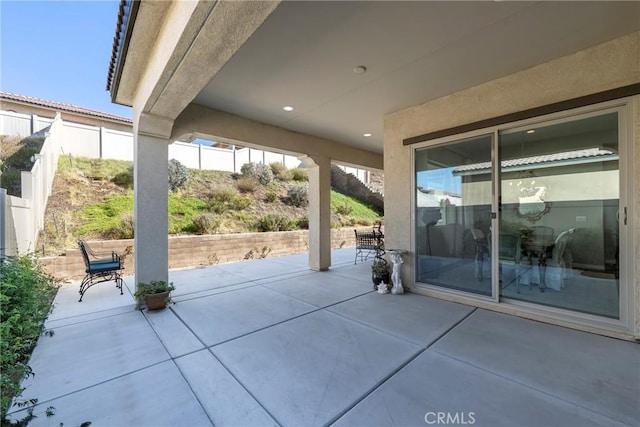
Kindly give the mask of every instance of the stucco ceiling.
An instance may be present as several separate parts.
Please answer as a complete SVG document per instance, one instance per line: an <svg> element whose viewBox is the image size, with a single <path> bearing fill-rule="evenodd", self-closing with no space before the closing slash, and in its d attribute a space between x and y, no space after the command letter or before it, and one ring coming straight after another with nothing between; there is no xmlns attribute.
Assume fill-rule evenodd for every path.
<svg viewBox="0 0 640 427"><path fill-rule="evenodd" d="M193 102L289 129L322 137L376 152L382 152L383 119L385 114L428 101L613 39L640 29L640 2L315 2L283 2L209 83ZM358 74L353 71L356 66L366 66L366 73ZM295 109L288 113L281 108L287 104Z"/></svg>

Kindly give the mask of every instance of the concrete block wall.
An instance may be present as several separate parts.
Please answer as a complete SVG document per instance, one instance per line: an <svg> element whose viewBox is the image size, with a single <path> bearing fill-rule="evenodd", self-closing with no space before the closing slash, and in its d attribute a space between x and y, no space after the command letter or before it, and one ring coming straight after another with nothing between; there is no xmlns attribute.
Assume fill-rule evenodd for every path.
<svg viewBox="0 0 640 427"><path fill-rule="evenodd" d="M365 203L384 211L384 197L379 193L374 192L370 189L354 175L346 172L336 165L331 165L331 186L342 193L353 197Z"/></svg>
<svg viewBox="0 0 640 427"><path fill-rule="evenodd" d="M228 234L193 236L173 236L169 238L169 269L175 269L238 262L248 259L258 259L264 255L268 258L308 252L308 230L281 232ZM47 272L58 279L66 281L79 280L84 276L85 268L79 249L68 249L64 256L42 257L39 262ZM109 255L112 251L123 253L127 246L133 246L133 240L123 240L88 241L89 246L95 253ZM355 247L355 236L353 227L352 228L332 229L332 248ZM132 275L134 271L134 254L125 259L125 275ZM357 231L371 231L371 227L359 227Z"/></svg>

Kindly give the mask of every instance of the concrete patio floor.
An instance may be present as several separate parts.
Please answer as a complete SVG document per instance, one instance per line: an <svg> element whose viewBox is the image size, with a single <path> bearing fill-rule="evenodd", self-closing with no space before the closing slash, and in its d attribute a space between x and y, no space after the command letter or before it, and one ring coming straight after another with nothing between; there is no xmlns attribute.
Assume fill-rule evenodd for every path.
<svg viewBox="0 0 640 427"><path fill-rule="evenodd" d="M470 424L482 426L640 426L640 345L412 294L383 296L372 291L368 262L353 266L353 248L333 251L333 266L329 272L311 272L305 254L169 272L176 304L161 312L135 311L132 277L126 277L125 295L120 295L111 282L89 289L82 303L78 303L77 284L62 286L46 326L55 334L41 337L30 362L36 376L25 382L24 398L39 398L38 417L29 426L54 425L77 426L88 420L92 426L319 426L409 426ZM55 416L48 419L42 414L47 406L55 407Z"/></svg>

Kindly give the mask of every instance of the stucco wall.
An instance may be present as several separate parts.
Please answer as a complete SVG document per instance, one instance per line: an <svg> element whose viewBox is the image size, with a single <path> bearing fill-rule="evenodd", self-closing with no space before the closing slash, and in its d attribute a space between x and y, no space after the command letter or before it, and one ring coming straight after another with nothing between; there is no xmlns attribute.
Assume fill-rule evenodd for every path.
<svg viewBox="0 0 640 427"><path fill-rule="evenodd" d="M385 208L386 242L388 246L409 249L412 241L411 212L412 178L413 168L411 162L412 147L402 145L403 139L524 110L604 91L640 82L640 31L614 40L457 93L385 116L384 129ZM636 212L640 212L640 168L635 167L633 173L634 193L633 205ZM635 106L632 119L636 122L632 145L637 148L640 144L640 134L638 130L640 97L636 96L633 101ZM412 257L408 256L403 269L403 282L413 284L411 273L414 268ZM640 257L639 219L635 216L634 238L635 260ZM635 278L636 302L640 296L638 281L640 270L636 264ZM640 321L636 321L635 336L640 337ZM640 164L640 155L635 150L635 165ZM640 303L636 303L636 319L639 315Z"/></svg>
<svg viewBox="0 0 640 427"><path fill-rule="evenodd" d="M264 252L268 258L308 252L308 230L284 232L228 234L195 236L175 236L169 238L169 265L171 269L203 266L221 263L239 262L248 259L259 259ZM48 273L61 280L77 280L83 278L85 268L79 249L68 249L65 256L45 257L39 259L40 263ZM110 254L113 250L121 254L127 246L133 245L133 240L109 240L107 241L89 241L88 243L92 250L99 254ZM332 229L332 249L344 247L355 247L355 234L353 229ZM125 274L130 275L134 273L134 261L132 256L125 260ZM370 231L372 227L358 228L359 231Z"/></svg>

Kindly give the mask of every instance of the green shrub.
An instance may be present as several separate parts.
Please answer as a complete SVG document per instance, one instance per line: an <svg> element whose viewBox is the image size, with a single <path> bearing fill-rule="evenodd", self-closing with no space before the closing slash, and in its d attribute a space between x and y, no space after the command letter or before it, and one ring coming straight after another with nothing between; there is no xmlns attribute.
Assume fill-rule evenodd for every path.
<svg viewBox="0 0 640 427"><path fill-rule="evenodd" d="M346 203L342 203L344 204L337 205L335 209L335 213L342 215L350 215L353 211L353 207Z"/></svg>
<svg viewBox="0 0 640 427"><path fill-rule="evenodd" d="M211 192L210 197L214 201L222 203L231 203L238 195L238 191L234 188L230 186L224 185L219 185Z"/></svg>
<svg viewBox="0 0 640 427"><path fill-rule="evenodd" d="M271 203L275 202L278 198L278 193L274 191L270 191L266 193L265 200L269 203Z"/></svg>
<svg viewBox="0 0 640 427"><path fill-rule="evenodd" d="M283 164L279 162L273 162L269 164L269 166L273 174L276 179L281 179L280 176L288 171L287 167Z"/></svg>
<svg viewBox="0 0 640 427"><path fill-rule="evenodd" d="M269 166L261 163L254 163L252 162L244 164L241 168L241 172L243 176L247 177L252 177L258 180L262 185L266 185L270 183L273 179L273 174Z"/></svg>
<svg viewBox="0 0 640 427"><path fill-rule="evenodd" d="M20 396L23 390L19 384L21 380L33 374L27 363L39 337L43 329L44 322L51 308L51 304L57 290L57 286L53 278L45 273L32 257L22 256L0 262L0 328L1 347L0 352L0 362L1 419L4 420L13 398Z"/></svg>
<svg viewBox="0 0 640 427"><path fill-rule="evenodd" d="M189 173L188 169L177 160L172 158L169 162L168 171L168 181L169 189L174 192L183 187L187 181L189 177Z"/></svg>
<svg viewBox="0 0 640 427"><path fill-rule="evenodd" d="M303 207L308 205L308 190L306 186L296 186L289 188L288 192L287 192L289 204L293 206L299 207Z"/></svg>
<svg viewBox="0 0 640 427"><path fill-rule="evenodd" d="M240 192L247 193L251 193L255 191L260 184L260 182L254 177L249 176L245 176L237 180L236 186Z"/></svg>
<svg viewBox="0 0 640 427"><path fill-rule="evenodd" d="M253 203L253 199L249 197L239 196L238 196L232 201L231 205L232 209L237 210L242 210L248 207Z"/></svg>
<svg viewBox="0 0 640 427"><path fill-rule="evenodd" d="M0 175L0 187L7 189L7 194L20 197L21 195L21 173L19 170L11 169L7 169L2 171Z"/></svg>
<svg viewBox="0 0 640 427"><path fill-rule="evenodd" d="M291 174L291 178L295 181L303 182L308 181L308 170L303 168L295 168L290 170Z"/></svg>
<svg viewBox="0 0 640 427"><path fill-rule="evenodd" d="M230 210L241 210L251 205L253 201L250 197L246 197L240 196L235 188L223 185L215 188L207 197L206 195L208 209L216 213L220 214Z"/></svg>
<svg viewBox="0 0 640 427"><path fill-rule="evenodd" d="M12 155L5 159L5 162L9 165L19 170L30 170L33 165L32 159L34 155L39 153L40 147L27 144L28 145L23 145L15 152Z"/></svg>
<svg viewBox="0 0 640 427"><path fill-rule="evenodd" d="M133 165L125 171L120 172L115 175L112 180L114 183L124 188L130 189L133 188Z"/></svg>
<svg viewBox="0 0 640 427"><path fill-rule="evenodd" d="M193 217L193 222L197 230L197 234L212 234L216 233L219 229L222 222L220 216L208 212L203 213Z"/></svg>
<svg viewBox="0 0 640 427"><path fill-rule="evenodd" d="M368 218L357 218L356 221L356 223L364 226L372 226L374 223L374 221Z"/></svg>
<svg viewBox="0 0 640 427"><path fill-rule="evenodd" d="M212 192L205 197L208 209L214 212L219 214L224 212L230 209L231 205L234 200L238 195L238 191L234 188L229 186L224 185L220 185L215 188Z"/></svg>
<svg viewBox="0 0 640 427"><path fill-rule="evenodd" d="M304 230L309 228L309 221L308 217L303 217L305 218L301 218L297 219L296 224L298 229L300 229Z"/></svg>
<svg viewBox="0 0 640 427"><path fill-rule="evenodd" d="M289 217L285 215L275 214L269 214L259 218L256 225L257 229L262 232L287 231L294 229L295 222Z"/></svg>
<svg viewBox="0 0 640 427"><path fill-rule="evenodd" d="M275 162L270 164L271 169L275 178L280 181L289 181L293 180L293 171L288 169L286 166L279 162Z"/></svg>

